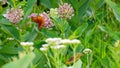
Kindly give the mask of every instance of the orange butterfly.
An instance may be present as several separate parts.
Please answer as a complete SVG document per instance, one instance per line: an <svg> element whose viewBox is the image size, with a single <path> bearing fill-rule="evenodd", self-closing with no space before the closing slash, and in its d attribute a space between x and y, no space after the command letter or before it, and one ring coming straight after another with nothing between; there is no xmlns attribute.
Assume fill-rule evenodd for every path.
<svg viewBox="0 0 120 68"><path fill-rule="evenodd" d="M44 26L44 22L45 22L44 18L40 16L35 16L37 17L32 17L32 20L36 23L38 24L38 29L40 29Z"/></svg>
<svg viewBox="0 0 120 68"><path fill-rule="evenodd" d="M76 57L72 56L66 63L68 65L72 64L74 61L74 57L76 60L75 61L80 59L83 55L83 53L78 53L74 56Z"/></svg>

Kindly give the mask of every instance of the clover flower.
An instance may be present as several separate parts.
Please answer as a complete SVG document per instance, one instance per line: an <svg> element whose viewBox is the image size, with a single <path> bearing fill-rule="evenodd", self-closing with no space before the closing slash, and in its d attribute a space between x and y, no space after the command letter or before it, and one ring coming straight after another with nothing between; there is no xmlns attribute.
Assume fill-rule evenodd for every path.
<svg viewBox="0 0 120 68"><path fill-rule="evenodd" d="M71 19L72 16L74 16L74 11L72 6L71 8L71 5L67 3L62 4L64 5L59 5L58 12L58 13L60 16L60 17L64 18Z"/></svg>
<svg viewBox="0 0 120 68"><path fill-rule="evenodd" d="M54 25L51 20L48 14L44 12L43 13L39 15L42 17L43 17L45 22L44 25L45 28L49 28L53 26L54 26Z"/></svg>
<svg viewBox="0 0 120 68"><path fill-rule="evenodd" d="M37 13L33 13L29 16L28 17L28 18L32 18L32 20L36 23L38 23L38 29L42 28L42 27L46 28L50 28L50 27L54 26L54 25L51 20L48 14L44 12L42 14L38 15Z"/></svg>
<svg viewBox="0 0 120 68"><path fill-rule="evenodd" d="M32 13L32 14L28 16L28 18L37 17L39 15L36 13Z"/></svg>
<svg viewBox="0 0 120 68"><path fill-rule="evenodd" d="M22 17L24 14L22 9L20 8L14 9L16 8L10 8L12 9L8 9L6 13L7 14L2 15L5 17L11 22L15 24L16 24L22 20L23 18Z"/></svg>

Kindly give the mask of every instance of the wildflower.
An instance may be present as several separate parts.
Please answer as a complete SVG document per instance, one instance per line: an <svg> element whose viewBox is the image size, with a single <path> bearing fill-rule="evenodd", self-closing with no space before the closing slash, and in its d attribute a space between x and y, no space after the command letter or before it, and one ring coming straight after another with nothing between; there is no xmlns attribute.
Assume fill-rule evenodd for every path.
<svg viewBox="0 0 120 68"><path fill-rule="evenodd" d="M20 8L14 9L16 8L10 8L12 9L8 9L6 13L7 14L2 15L5 17L11 22L15 24L16 24L22 20L23 18L22 17L24 14L22 9Z"/></svg>
<svg viewBox="0 0 120 68"><path fill-rule="evenodd" d="M59 16L63 18L72 19L70 18L75 15L73 14L74 12L73 7L71 7L71 5L67 3L62 4L64 5L59 5L58 12L58 14L61 15Z"/></svg>
<svg viewBox="0 0 120 68"><path fill-rule="evenodd" d="M50 14L49 12L50 17L54 18L58 18L59 16L57 10L57 8L53 9L52 7L50 10Z"/></svg>
<svg viewBox="0 0 120 68"><path fill-rule="evenodd" d="M72 41L68 39L65 39L61 40L61 43L64 44L70 44L71 42Z"/></svg>
<svg viewBox="0 0 120 68"><path fill-rule="evenodd" d="M55 25L51 22L51 21L48 14L44 12L42 14L38 15L37 13L33 13L29 16L28 17L28 18L32 18L33 21L38 24L38 29L43 28L41 27L47 28L49 28Z"/></svg>
<svg viewBox="0 0 120 68"><path fill-rule="evenodd" d="M50 19L49 15L47 13L43 12L43 13L39 15L44 18L45 23L44 24L44 28L49 28L53 26L54 26L54 25Z"/></svg>
<svg viewBox="0 0 120 68"><path fill-rule="evenodd" d="M80 44L80 41L76 39L74 39L70 42L73 44Z"/></svg>
<svg viewBox="0 0 120 68"><path fill-rule="evenodd" d="M48 47L50 45L48 44L43 44L42 47Z"/></svg>
<svg viewBox="0 0 120 68"><path fill-rule="evenodd" d="M83 50L83 53L87 54L92 52L92 50L88 48L87 48Z"/></svg>
<svg viewBox="0 0 120 68"><path fill-rule="evenodd" d="M8 38L6 39L8 40L14 40L14 38L10 38L12 37Z"/></svg>
<svg viewBox="0 0 120 68"><path fill-rule="evenodd" d="M44 52L48 50L48 48L46 48L43 47L39 49Z"/></svg>
<svg viewBox="0 0 120 68"><path fill-rule="evenodd" d="M20 45L25 46L31 46L35 44L32 42L20 42Z"/></svg>
<svg viewBox="0 0 120 68"><path fill-rule="evenodd" d="M62 42L59 42L63 39L59 38L49 38L45 40L47 41L46 42L49 44L60 44Z"/></svg>
<svg viewBox="0 0 120 68"><path fill-rule="evenodd" d="M28 17L28 18L37 17L39 15L37 13L33 13L29 16Z"/></svg>
<svg viewBox="0 0 120 68"><path fill-rule="evenodd" d="M117 47L119 47L120 45L120 40L118 40L116 41L114 46Z"/></svg>
<svg viewBox="0 0 120 68"><path fill-rule="evenodd" d="M58 49L65 48L65 45L54 45L56 46L51 46L52 49Z"/></svg>

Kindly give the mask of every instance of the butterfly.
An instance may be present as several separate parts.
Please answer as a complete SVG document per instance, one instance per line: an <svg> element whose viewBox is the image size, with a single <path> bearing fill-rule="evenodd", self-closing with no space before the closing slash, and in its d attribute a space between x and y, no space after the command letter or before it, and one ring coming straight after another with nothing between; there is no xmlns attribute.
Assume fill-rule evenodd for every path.
<svg viewBox="0 0 120 68"><path fill-rule="evenodd" d="M75 61L79 60L83 55L83 53L77 53L74 58L74 56L70 56L72 57L66 62L64 63L68 65L69 65L73 63L74 63L74 59L77 59Z"/></svg>
<svg viewBox="0 0 120 68"><path fill-rule="evenodd" d="M32 17L32 20L36 23L38 24L38 29L40 29L44 26L44 22L45 22L44 18L40 16L35 16L37 17Z"/></svg>

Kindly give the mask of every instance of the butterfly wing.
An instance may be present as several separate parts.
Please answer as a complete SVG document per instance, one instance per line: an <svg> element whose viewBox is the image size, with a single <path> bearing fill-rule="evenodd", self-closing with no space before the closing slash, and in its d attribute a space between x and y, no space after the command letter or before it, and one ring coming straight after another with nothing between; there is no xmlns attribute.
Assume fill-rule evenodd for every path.
<svg viewBox="0 0 120 68"><path fill-rule="evenodd" d="M38 21L38 29L42 28L44 26L44 22L45 22L43 17L39 16L37 17Z"/></svg>

